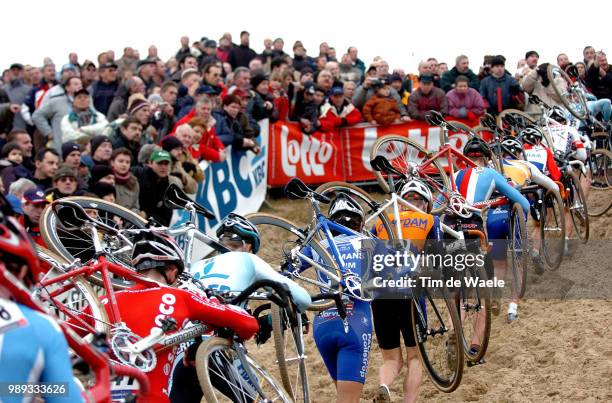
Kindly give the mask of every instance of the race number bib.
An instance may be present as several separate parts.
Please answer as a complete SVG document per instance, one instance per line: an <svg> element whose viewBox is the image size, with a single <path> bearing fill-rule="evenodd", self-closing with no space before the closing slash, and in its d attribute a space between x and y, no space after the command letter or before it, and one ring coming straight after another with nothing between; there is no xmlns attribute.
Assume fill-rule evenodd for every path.
<svg viewBox="0 0 612 403"><path fill-rule="evenodd" d="M4 299L0 299L0 334L1 334L18 327L22 327L27 325L27 320L24 316L23 313L17 304L11 301Z"/></svg>

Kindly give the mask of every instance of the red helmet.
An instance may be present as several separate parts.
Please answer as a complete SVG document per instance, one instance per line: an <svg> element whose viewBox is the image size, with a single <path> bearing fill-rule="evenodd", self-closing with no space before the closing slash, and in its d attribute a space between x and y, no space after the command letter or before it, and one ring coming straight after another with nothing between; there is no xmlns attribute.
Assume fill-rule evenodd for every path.
<svg viewBox="0 0 612 403"><path fill-rule="evenodd" d="M32 240L23 227L14 218L9 215L10 208L4 196L0 194L0 260L7 266L10 266L6 264L15 262L26 265L29 269L30 280L33 284L39 281L39 276L42 269Z"/></svg>

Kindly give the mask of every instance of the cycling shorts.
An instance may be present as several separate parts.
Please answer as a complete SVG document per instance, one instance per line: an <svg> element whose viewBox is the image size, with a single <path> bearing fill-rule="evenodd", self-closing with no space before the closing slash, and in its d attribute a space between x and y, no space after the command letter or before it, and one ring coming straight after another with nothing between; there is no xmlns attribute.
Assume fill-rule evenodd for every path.
<svg viewBox="0 0 612 403"><path fill-rule="evenodd" d="M370 316L370 309L352 310L347 315L348 325L345 329L345 322L338 316L335 308L324 311L316 316L313 323L314 330L313 334L315 342L330 375L334 381L352 381L364 384L368 368L369 358L372 336L372 326Z"/></svg>
<svg viewBox="0 0 612 403"><path fill-rule="evenodd" d="M487 212L487 218L486 222L487 228L487 233L489 241L493 245L490 254L493 260L505 260L507 251L507 241L510 230L509 221L510 216L508 207L503 206L498 208L490 209Z"/></svg>
<svg viewBox="0 0 612 403"><path fill-rule="evenodd" d="M413 330L411 313L412 307L412 299L374 299L371 304L374 323L374 327L377 340L379 347L384 350L390 350L400 347L400 332L403 338L405 346L410 347L415 347L416 343Z"/></svg>

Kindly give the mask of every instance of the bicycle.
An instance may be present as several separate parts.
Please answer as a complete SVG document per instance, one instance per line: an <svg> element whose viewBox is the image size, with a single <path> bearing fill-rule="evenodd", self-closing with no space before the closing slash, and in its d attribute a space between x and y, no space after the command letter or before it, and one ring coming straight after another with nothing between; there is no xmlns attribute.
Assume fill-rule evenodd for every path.
<svg viewBox="0 0 612 403"><path fill-rule="evenodd" d="M190 340L197 336L216 330L203 323L197 323L176 332L172 323L162 323L162 328L143 338L134 334L122 323L120 314L114 300L114 290L109 279L109 273L126 278L145 287L160 287L157 283L139 276L133 271L111 261L107 260L98 235L98 231L103 231L110 235L117 235L118 231L92 219L76 204L61 200L53 204L58 219L66 229L78 228L85 231L90 231L96 252L96 258L88 264L80 267L77 259L69 268L63 268L66 272L50 279L44 278L38 286L39 292L50 286L60 284L63 292L74 287L73 279L96 272L100 272L105 285L108 300L107 309L100 309L97 317L88 316L82 317L82 310L75 313L72 308L53 298L55 293L38 293L40 297L50 300L54 307L72 320L74 325L93 335L98 323L110 336L110 346L116 360L144 371L151 371L155 366L157 352ZM282 390L267 374L257 370L260 378L255 378L253 373L249 374L252 383L258 386L260 381L266 382L266 386L275 396L283 401L289 401ZM253 284L229 302L236 305L248 297L256 288L266 286L281 294L283 289L279 283L262 281ZM254 360L241 357L241 364L245 371L249 372L248 367ZM242 341L226 337L231 340L231 348L240 350ZM263 386L254 388L258 395L265 396ZM101 305L92 298L94 305ZM97 323L89 324L91 318ZM270 300L283 301L275 299L269 296Z"/></svg>

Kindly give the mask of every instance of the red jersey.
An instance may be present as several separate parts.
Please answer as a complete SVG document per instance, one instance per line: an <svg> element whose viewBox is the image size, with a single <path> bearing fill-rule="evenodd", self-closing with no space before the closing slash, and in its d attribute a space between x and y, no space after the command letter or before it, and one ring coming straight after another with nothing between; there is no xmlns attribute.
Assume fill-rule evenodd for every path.
<svg viewBox="0 0 612 403"><path fill-rule="evenodd" d="M149 335L153 328L161 326L161 320L168 316L174 318L179 328L183 327L188 321L200 320L212 329L223 327L233 329L240 338L249 340L258 330L258 323L256 319L245 311L234 306L221 304L215 299L207 299L188 291L164 286L153 288L138 285L126 290L115 293L122 320L131 331L142 337ZM157 353L157 363L154 369L147 373L151 387L151 393L150 402L169 402L168 392L168 384L179 347L177 345ZM105 297L102 302L108 312L108 301Z"/></svg>

